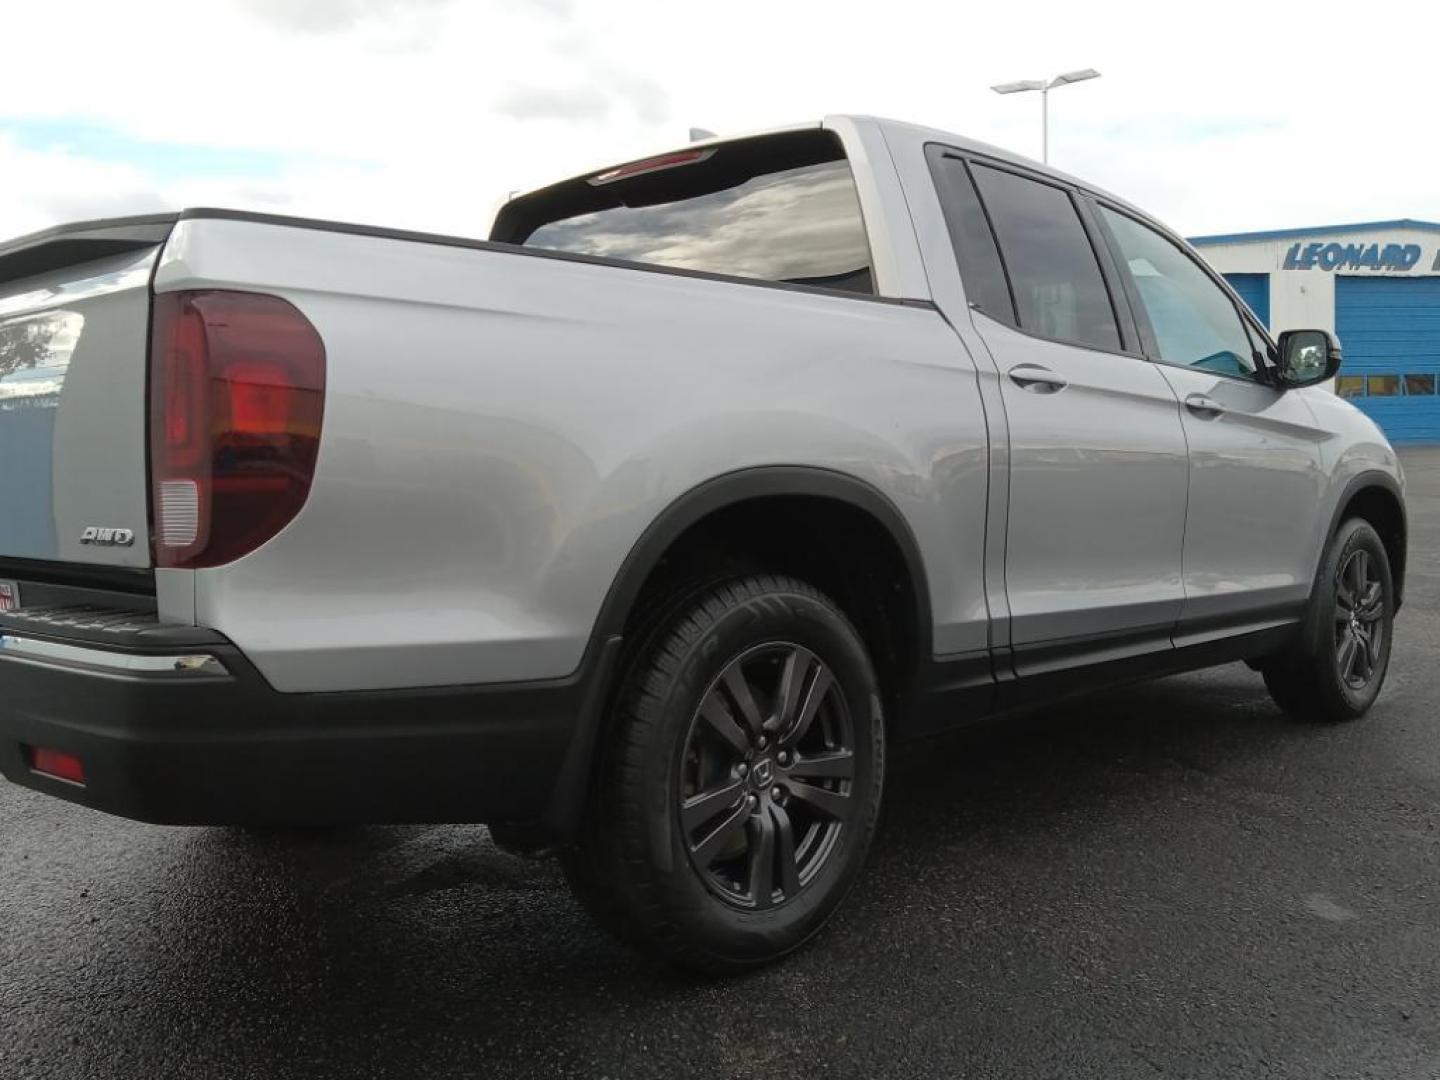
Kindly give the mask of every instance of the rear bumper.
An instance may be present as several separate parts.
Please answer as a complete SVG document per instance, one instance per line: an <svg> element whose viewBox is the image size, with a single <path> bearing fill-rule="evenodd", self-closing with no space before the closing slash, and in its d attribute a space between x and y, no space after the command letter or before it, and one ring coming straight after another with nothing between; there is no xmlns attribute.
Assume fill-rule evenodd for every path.
<svg viewBox="0 0 1440 1080"><path fill-rule="evenodd" d="M38 633L11 616L0 616L0 773L17 784L113 814L153 823L203 825L452 822L544 822L566 816L566 794L583 783L589 722L614 643L573 678L546 682L350 693L282 694L271 688L234 645L210 631L161 627L156 635L127 635L124 647L85 636ZM86 772L83 787L32 770L32 747L79 756Z"/></svg>

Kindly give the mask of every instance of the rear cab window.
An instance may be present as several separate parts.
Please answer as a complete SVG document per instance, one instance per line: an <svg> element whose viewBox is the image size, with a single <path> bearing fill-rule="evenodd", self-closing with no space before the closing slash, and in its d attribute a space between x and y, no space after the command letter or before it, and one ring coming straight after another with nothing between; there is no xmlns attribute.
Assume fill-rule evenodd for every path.
<svg viewBox="0 0 1440 1080"><path fill-rule="evenodd" d="M1105 351L1120 351L1121 341L1118 324L1098 259L1070 194L1064 189L1042 181L978 163L973 168L974 181L992 227L1012 293L1019 328L1052 340Z"/></svg>
<svg viewBox="0 0 1440 1080"><path fill-rule="evenodd" d="M838 136L832 132L818 129L775 134L673 152L564 182L512 200L500 210L490 239L533 248L755 280L874 294L873 264L853 176Z"/></svg>
<svg viewBox="0 0 1440 1080"><path fill-rule="evenodd" d="M978 161L969 161L941 144L929 144L926 153L970 306L999 322L1049 340L1109 352L1123 351L1124 344L1115 307L1095 248L1071 193L1062 186Z"/></svg>

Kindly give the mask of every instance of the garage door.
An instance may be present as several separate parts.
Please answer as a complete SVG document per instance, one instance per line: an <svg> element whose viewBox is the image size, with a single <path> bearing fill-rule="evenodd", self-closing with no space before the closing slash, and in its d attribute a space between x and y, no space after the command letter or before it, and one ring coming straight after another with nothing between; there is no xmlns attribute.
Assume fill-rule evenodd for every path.
<svg viewBox="0 0 1440 1080"><path fill-rule="evenodd" d="M1225 279L1268 329L1270 323L1269 313L1270 299L1270 275L1265 273L1232 273L1223 275Z"/></svg>
<svg viewBox="0 0 1440 1080"><path fill-rule="evenodd" d="M1393 441L1440 441L1440 397L1436 394L1440 371L1440 277L1413 278L1342 276L1336 278L1336 329L1345 355L1337 390L1372 416Z"/></svg>

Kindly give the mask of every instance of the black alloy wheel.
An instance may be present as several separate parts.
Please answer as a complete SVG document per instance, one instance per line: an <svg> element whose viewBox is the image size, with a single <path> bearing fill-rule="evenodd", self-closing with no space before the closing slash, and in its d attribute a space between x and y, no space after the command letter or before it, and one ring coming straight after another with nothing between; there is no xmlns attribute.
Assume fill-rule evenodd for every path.
<svg viewBox="0 0 1440 1080"><path fill-rule="evenodd" d="M1383 686L1391 651L1396 604L1389 555L1373 525L1357 517L1343 522L1327 545L1316 574L1309 611L1293 643L1258 663L1271 697L1284 711L1299 719L1333 722L1357 719L1368 711Z"/></svg>
<svg viewBox="0 0 1440 1080"><path fill-rule="evenodd" d="M883 786L885 735L880 686L863 639L836 603L807 583L786 575L755 574L695 584L650 607L648 620L633 634L578 837L560 853L567 878L586 909L622 940L684 967L708 974L735 974L773 961L805 944L822 929L858 878L877 825Z"/></svg>
<svg viewBox="0 0 1440 1080"><path fill-rule="evenodd" d="M1339 675L1349 689L1362 691L1374 676L1385 648L1385 588L1376 562L1364 548L1358 548L1349 554L1337 578L1334 609L1336 662Z"/></svg>
<svg viewBox="0 0 1440 1080"><path fill-rule="evenodd" d="M693 715L685 742L678 807L679 818L692 866L723 901L746 909L765 909L792 900L819 874L854 814L856 802L851 796L855 768L854 727L844 698L829 667L809 650L794 644L778 642L756 645L731 660L710 686Z"/></svg>

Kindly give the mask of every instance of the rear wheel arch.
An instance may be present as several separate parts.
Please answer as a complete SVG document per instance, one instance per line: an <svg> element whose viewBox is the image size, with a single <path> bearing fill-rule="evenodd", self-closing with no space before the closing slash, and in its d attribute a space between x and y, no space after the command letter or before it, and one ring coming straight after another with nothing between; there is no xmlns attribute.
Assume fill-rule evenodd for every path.
<svg viewBox="0 0 1440 1080"><path fill-rule="evenodd" d="M864 528L861 542L883 540L897 564L904 568L903 588L916 659L930 656L933 631L928 583L919 545L902 513L884 493L867 481L839 471L809 466L771 466L738 470L709 480L677 497L650 524L627 555L601 607L595 630L596 640L623 635L631 628L641 595L661 578L667 558L703 545L708 537L724 538L724 525L747 513L761 514L769 508L793 517L812 507L830 525L845 519Z"/></svg>
<svg viewBox="0 0 1440 1080"><path fill-rule="evenodd" d="M604 730L616 690L623 679L636 632L642 630L646 613L674 598L672 586L705 577L704 559L713 558L713 578L750 572L790 573L828 595L860 630L881 678L887 722L905 707L915 691L919 672L932 655L933 627L928 581L917 540L898 507L873 484L844 472L810 466L770 466L739 470L710 479L674 499L649 525L631 549L606 594L586 654L600 656L620 642L616 662L605 667L580 720L552 800L544 833L564 838L573 835L587 799ZM769 533L781 542L737 536L745 525L763 520L775 522ZM808 513L816 526L809 533L791 528ZM843 543L822 530L826 527L846 529ZM817 531L831 542L814 548ZM807 565L794 565L804 555Z"/></svg>

